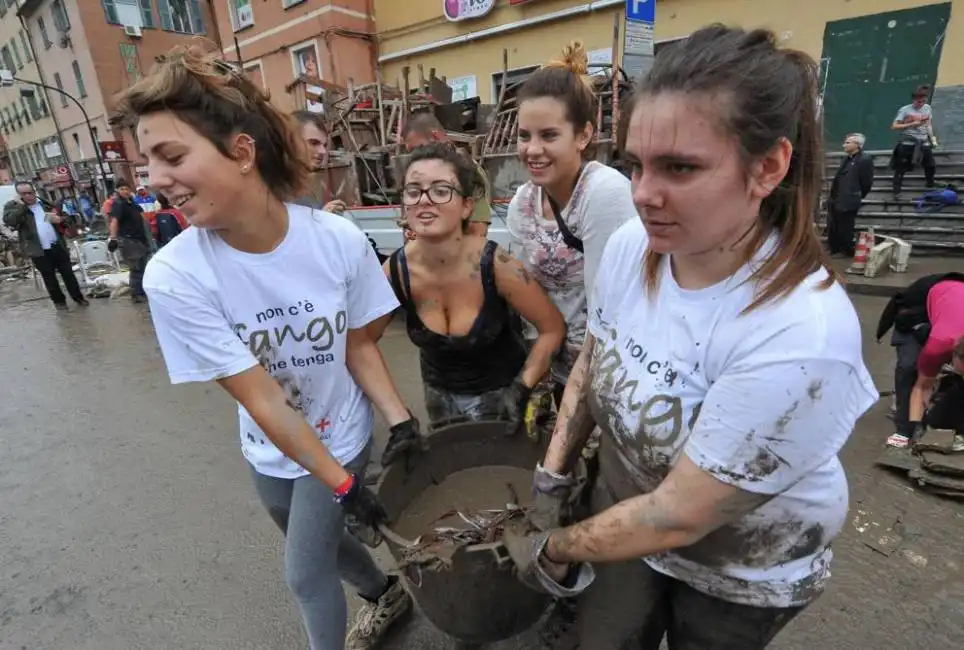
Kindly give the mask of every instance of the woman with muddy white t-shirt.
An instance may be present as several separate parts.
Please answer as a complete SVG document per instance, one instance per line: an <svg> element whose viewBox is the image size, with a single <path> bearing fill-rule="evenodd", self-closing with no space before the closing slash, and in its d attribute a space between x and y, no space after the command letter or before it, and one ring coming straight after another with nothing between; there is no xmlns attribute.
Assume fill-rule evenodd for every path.
<svg viewBox="0 0 964 650"><path fill-rule="evenodd" d="M575 525L542 533L513 546L514 557L528 585L567 579L567 566L590 561L596 568L596 581L581 595L577 625L580 648L657 650L665 636L670 650L756 650L765 647L786 623L821 594L830 576L831 543L843 527L848 507L847 480L837 455L860 417L878 398L862 359L860 325L851 302L826 261L811 221L819 197L821 160L814 85L818 68L806 53L777 49L773 33L712 26L698 31L658 58L635 98L624 155L632 169L633 197L641 217L622 226L608 242L596 279L587 338L568 383L544 468L557 478L556 498L565 499L571 465L594 426L601 427L600 474L590 496L593 516Z"/></svg>
<svg viewBox="0 0 964 650"><path fill-rule="evenodd" d="M410 607L411 600L396 577L385 576L346 524L373 544L376 526L387 518L378 497L362 484L372 446L373 402L393 431L382 461L421 450L418 425L401 400L367 326L399 305L364 234L342 217L285 202L303 187L310 169L293 121L273 107L263 91L225 62L192 48L175 50L120 97L117 121L135 130L141 153L146 157L152 186L169 197L193 225L154 255L143 278L158 339L172 383L215 381L238 402L241 445L258 493L269 515L285 536L285 580L299 605L311 650L361 650L375 647L389 626ZM363 602L346 642L347 608L342 578L357 590Z"/></svg>
<svg viewBox="0 0 964 650"><path fill-rule="evenodd" d="M591 293L604 247L611 234L623 223L636 217L628 180L615 169L588 159L587 150L592 142L597 114L597 102L588 74L588 56L581 43L575 42L565 48L562 58L539 69L520 87L517 150L531 178L518 189L508 208L507 227L513 240L512 250L547 293L566 321L567 339L551 365L550 378L557 404L586 334L587 298Z"/></svg>

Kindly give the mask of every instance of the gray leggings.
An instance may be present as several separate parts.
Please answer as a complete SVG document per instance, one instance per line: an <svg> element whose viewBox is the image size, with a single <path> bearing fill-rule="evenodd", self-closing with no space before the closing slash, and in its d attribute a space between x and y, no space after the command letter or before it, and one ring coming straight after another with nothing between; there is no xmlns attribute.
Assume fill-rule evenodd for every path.
<svg viewBox="0 0 964 650"><path fill-rule="evenodd" d="M316 478L309 476L291 480L269 477L253 471L255 487L270 516L285 535L285 579L300 607L311 650L344 650L347 622L347 606L341 579L355 588L362 597L374 601L382 594L388 578L376 565L366 547L345 531L343 509L333 501L331 490ZM345 467L362 477L370 457L372 442Z"/></svg>

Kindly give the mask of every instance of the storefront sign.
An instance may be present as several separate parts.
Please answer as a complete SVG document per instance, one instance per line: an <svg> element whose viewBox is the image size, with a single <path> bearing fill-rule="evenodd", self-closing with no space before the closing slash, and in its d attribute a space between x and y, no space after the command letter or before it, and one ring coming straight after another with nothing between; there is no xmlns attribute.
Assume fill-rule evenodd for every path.
<svg viewBox="0 0 964 650"><path fill-rule="evenodd" d="M610 67L595 67L602 65L608 66L612 64L613 52L612 48L607 48L603 49L593 50L588 52L589 73L592 75L610 75Z"/></svg>
<svg viewBox="0 0 964 650"><path fill-rule="evenodd" d="M626 0L626 11L625 32L622 67L631 78L639 79L648 73L653 64L654 54L653 36L655 21L655 0Z"/></svg>
<svg viewBox="0 0 964 650"><path fill-rule="evenodd" d="M467 75L448 79L447 83L452 89L452 96L451 101L454 102L460 101L478 96L477 87L477 79L475 75Z"/></svg>
<svg viewBox="0 0 964 650"><path fill-rule="evenodd" d="M124 143L120 141L101 141L99 144L102 156L105 161L109 163L115 163L128 162L129 160L126 155Z"/></svg>
<svg viewBox="0 0 964 650"><path fill-rule="evenodd" d="M452 22L483 17L492 11L497 4L497 0L443 0L443 13L448 20Z"/></svg>

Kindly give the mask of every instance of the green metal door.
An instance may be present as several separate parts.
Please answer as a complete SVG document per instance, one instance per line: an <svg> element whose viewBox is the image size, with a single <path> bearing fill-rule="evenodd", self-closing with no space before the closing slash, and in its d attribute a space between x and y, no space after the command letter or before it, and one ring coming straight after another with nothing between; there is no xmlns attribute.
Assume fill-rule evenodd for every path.
<svg viewBox="0 0 964 650"><path fill-rule="evenodd" d="M823 108L825 141L829 150L839 149L847 133L858 132L867 135L867 149L890 149L896 140L890 126L899 108L910 102L910 95L915 87L925 84L935 85L946 28L950 17L951 3L942 3L904 10L877 14L826 23L821 66L821 83L824 89Z"/></svg>

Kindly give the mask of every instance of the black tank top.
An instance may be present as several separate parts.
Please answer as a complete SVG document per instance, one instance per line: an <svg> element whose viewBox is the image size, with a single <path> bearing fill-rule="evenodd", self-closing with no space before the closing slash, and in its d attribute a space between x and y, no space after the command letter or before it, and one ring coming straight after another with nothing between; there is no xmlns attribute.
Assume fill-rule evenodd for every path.
<svg viewBox="0 0 964 650"><path fill-rule="evenodd" d="M391 257L390 265L391 283L398 299L406 312L408 333L411 340L419 349L423 382L427 385L454 393L471 395L498 389L509 385L521 370L527 356L521 336L521 321L497 290L494 274L494 255L497 248L497 242L487 241L480 260L480 271L484 294L484 301L468 334L463 336L442 335L427 328L418 315L412 298L410 280L404 248L398 250Z"/></svg>

